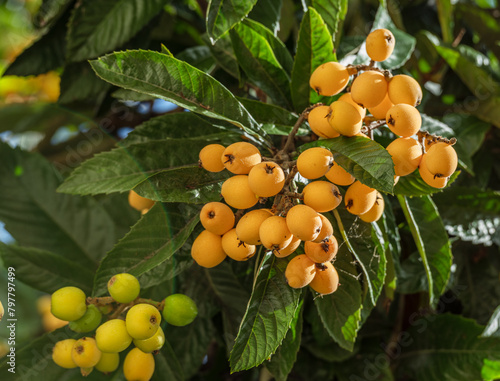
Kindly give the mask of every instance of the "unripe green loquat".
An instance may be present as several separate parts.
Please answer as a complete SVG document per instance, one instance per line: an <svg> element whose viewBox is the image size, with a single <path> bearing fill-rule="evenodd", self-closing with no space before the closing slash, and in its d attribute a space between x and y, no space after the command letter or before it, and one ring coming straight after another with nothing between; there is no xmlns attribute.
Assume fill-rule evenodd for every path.
<svg viewBox="0 0 500 381"><path fill-rule="evenodd" d="M67 321L72 321L80 319L85 313L87 309L86 302L86 295L81 289L71 286L67 286L59 289L52 294L51 299L51 311L53 315L59 319Z"/></svg>
<svg viewBox="0 0 500 381"><path fill-rule="evenodd" d="M127 273L122 273L114 275L108 282L107 288L110 295L113 299L119 303L128 303L134 300L139 296L140 290L140 285L138 279L134 275Z"/></svg>
<svg viewBox="0 0 500 381"><path fill-rule="evenodd" d="M405 176L411 173L417 169L420 163L422 156L422 148L417 140L409 137L405 138L398 138L392 141L386 148L386 149L391 156L394 163L394 167L396 176Z"/></svg>
<svg viewBox="0 0 500 381"><path fill-rule="evenodd" d="M154 373L155 367L155 361L152 353L145 353L138 348L133 348L126 356L123 365L123 371L126 381L149 381L152 377Z"/></svg>
<svg viewBox="0 0 500 381"><path fill-rule="evenodd" d="M230 145L223 152L221 158L224 166L232 173L240 175L248 174L253 166L261 162L261 157L259 149L250 143L244 142L238 142Z"/></svg>
<svg viewBox="0 0 500 381"><path fill-rule="evenodd" d="M388 87L386 78L382 73L375 71L365 71L356 78L354 80L351 87L351 96L354 102L366 108L371 108L380 104L384 99L387 93L387 89Z"/></svg>
<svg viewBox="0 0 500 381"><path fill-rule="evenodd" d="M162 315L166 322L171 325L178 326L184 326L189 324L194 321L194 320L198 314L198 310L195 301L185 294L180 294L178 293L170 295L164 299L164 307L162 311Z"/></svg>
<svg viewBox="0 0 500 381"><path fill-rule="evenodd" d="M234 260L239 261L246 261L252 257L253 257L256 251L256 246L254 245L247 244L239 239L236 233L236 229L234 228L226 232L222 237L222 247L224 251L228 256Z"/></svg>
<svg viewBox="0 0 500 381"><path fill-rule="evenodd" d="M311 242L313 241L306 241L304 245L304 250L309 259L316 263L320 263L329 262L334 259L338 251L338 243L335 236L332 235L319 243Z"/></svg>
<svg viewBox="0 0 500 381"><path fill-rule="evenodd" d="M339 277L337 272L331 262L326 262L324 263L315 265L315 270L316 272L314 278L310 284L311 288L320 294L323 295L331 294L337 290L339 283Z"/></svg>
<svg viewBox="0 0 500 381"><path fill-rule="evenodd" d="M233 211L226 204L219 202L209 202L203 206L200 212L200 221L203 226L206 230L211 232L217 235L222 235L228 231L233 228L235 221L235 217Z"/></svg>
<svg viewBox="0 0 500 381"><path fill-rule="evenodd" d="M358 181L355 181L347 190L344 199L346 207L349 212L353 214L358 215L368 212L374 204L376 200L377 191Z"/></svg>
<svg viewBox="0 0 500 381"><path fill-rule="evenodd" d="M129 204L131 207L139 211L148 210L154 205L154 201L147 198L141 196L134 191L130 190L128 198Z"/></svg>
<svg viewBox="0 0 500 381"><path fill-rule="evenodd" d="M409 137L417 133L420 129L422 123L422 119L420 113L415 107L405 104L397 104L389 109L386 115L386 122L391 131L395 134L402 137Z"/></svg>
<svg viewBox="0 0 500 381"><path fill-rule="evenodd" d="M318 212L327 212L336 208L342 200L342 197L337 186L331 182L325 181L312 181L304 187L303 191L304 203Z"/></svg>
<svg viewBox="0 0 500 381"><path fill-rule="evenodd" d="M220 264L227 256L222 247L222 237L206 230L203 230L194 241L191 248L191 255L197 264L206 268L211 268Z"/></svg>
<svg viewBox="0 0 500 381"><path fill-rule="evenodd" d="M333 155L328 149L320 147L314 147L305 150L298 156L297 163L297 168L301 176L307 179L316 179L326 174L330 168L333 162Z"/></svg>
<svg viewBox="0 0 500 381"><path fill-rule="evenodd" d="M72 358L72 351L73 347L76 342L76 339L68 339L62 340L57 342L54 347L52 353L52 360L59 366L66 369L70 369L78 367Z"/></svg>
<svg viewBox="0 0 500 381"><path fill-rule="evenodd" d="M292 239L292 234L288 228L285 218L280 216L271 216L263 221L259 229L259 233L260 239L264 247L270 250L279 250L284 248L289 245Z"/></svg>
<svg viewBox="0 0 500 381"><path fill-rule="evenodd" d="M328 120L332 128L336 131L341 135L346 136L353 136L360 132L362 124L362 118L358 110L351 104L343 101L337 100L330 105L331 112Z"/></svg>
<svg viewBox="0 0 500 381"><path fill-rule="evenodd" d="M400 104L407 104L416 107L419 105L422 99L422 91L420 86L416 80L412 77L404 74L399 74L391 78L389 82L387 91L390 99L395 105Z"/></svg>
<svg viewBox="0 0 500 381"><path fill-rule="evenodd" d="M285 270L285 274L286 280L289 286L293 288L302 288L308 285L313 279L315 275L315 266L314 262L309 259L305 254L301 254L291 259L287 266Z"/></svg>
<svg viewBox="0 0 500 381"><path fill-rule="evenodd" d="M203 147L199 154L199 165L206 170L210 172L219 172L225 169L225 167L221 159L222 156L225 149L224 145L216 144L210 144L204 147Z"/></svg>
<svg viewBox="0 0 500 381"><path fill-rule="evenodd" d="M248 176L246 175L237 175L231 177L224 181L221 188L221 193L226 203L231 206L237 209L246 209L251 207L255 205L258 201L258 197L252 191L249 185Z"/></svg>
<svg viewBox="0 0 500 381"><path fill-rule="evenodd" d="M329 171L325 175L328 180L333 183L337 185L346 186L351 185L356 180L355 177L348 172L342 167L334 161Z"/></svg>
<svg viewBox="0 0 500 381"><path fill-rule="evenodd" d="M236 226L236 233L239 239L244 242L248 244L255 245L260 245L261 241L259 236L259 232L260 226L264 220L272 216L273 215L269 209L255 209L257 210L252 210L244 214L242 218L238 222Z"/></svg>
<svg viewBox="0 0 500 381"><path fill-rule="evenodd" d="M309 81L310 87L320 95L331 96L338 94L347 86L349 79L349 74L345 66L337 62L327 62L316 68L312 74Z"/></svg>
<svg viewBox="0 0 500 381"><path fill-rule="evenodd" d="M430 173L434 175L434 177L448 177L452 175L456 169L458 164L458 158L456 152L451 144L444 142L438 142L433 144L432 144L426 153L426 166Z"/></svg>
<svg viewBox="0 0 500 381"><path fill-rule="evenodd" d="M128 311L125 320L127 331L132 338L142 340L150 338L156 333L161 321L161 314L155 306L145 303L140 303L131 307Z"/></svg>
<svg viewBox="0 0 500 381"><path fill-rule="evenodd" d="M92 304L88 306L88 307L84 315L80 319L73 321L69 322L69 328L75 332L84 333L92 331L96 329L100 324L102 318L102 314L98 307Z"/></svg>
<svg viewBox="0 0 500 381"><path fill-rule="evenodd" d="M132 339L127 330L125 321L120 319L110 319L97 328L95 337L97 346L102 352L109 353L116 353L124 350L132 343Z"/></svg>
<svg viewBox="0 0 500 381"><path fill-rule="evenodd" d="M285 181L285 175L282 168L277 164L270 161L266 161L256 165L249 171L248 178L249 187L256 196L261 197L272 197L279 193L283 188Z"/></svg>
<svg viewBox="0 0 500 381"><path fill-rule="evenodd" d="M337 131L333 130L328 120L328 117L331 111L330 107L325 105L324 105L313 108L308 115L308 122L311 129L314 133L320 137L325 138L334 138L340 136L340 135Z"/></svg>
<svg viewBox="0 0 500 381"><path fill-rule="evenodd" d="M366 51L369 57L374 61L378 62L385 61L392 53L394 49L395 45L395 40L394 36L390 30L386 29L376 29L369 34L366 39Z"/></svg>
<svg viewBox="0 0 500 381"><path fill-rule="evenodd" d="M286 223L290 232L295 236L303 241L311 241L315 240L321 231L322 225L322 219L316 211L307 205L300 204L292 207L288 212L286 216Z"/></svg>

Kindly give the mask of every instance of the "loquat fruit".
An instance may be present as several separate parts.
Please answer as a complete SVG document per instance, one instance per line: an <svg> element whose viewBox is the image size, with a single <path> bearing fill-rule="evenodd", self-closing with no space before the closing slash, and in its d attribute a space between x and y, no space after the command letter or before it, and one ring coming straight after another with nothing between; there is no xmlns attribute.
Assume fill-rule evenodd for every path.
<svg viewBox="0 0 500 381"><path fill-rule="evenodd" d="M422 99L422 91L420 86L416 80L412 77L404 74L396 75L390 79L387 90L389 97L395 105L400 104L407 104L415 107L419 105Z"/></svg>
<svg viewBox="0 0 500 381"><path fill-rule="evenodd" d="M200 221L204 228L209 231L217 235L222 235L228 231L233 228L235 221L235 217L233 211L226 204L219 202L209 202L203 206L200 212Z"/></svg>
<svg viewBox="0 0 500 381"><path fill-rule="evenodd" d="M316 263L320 263L329 262L334 259L337 253L338 249L338 243L335 236L331 235L331 236L318 243L310 241L306 241L304 245L304 250L309 259Z"/></svg>
<svg viewBox="0 0 500 381"><path fill-rule="evenodd" d="M342 167L334 161L329 171L325 175L328 180L333 183L337 185L346 186L351 185L356 180L355 177L348 172Z"/></svg>
<svg viewBox="0 0 500 381"><path fill-rule="evenodd" d="M332 96L338 94L347 86L349 79L349 74L345 66L337 62L328 62L321 65L314 70L309 80L310 87L320 95L327 96Z"/></svg>
<svg viewBox="0 0 500 381"><path fill-rule="evenodd" d="M384 199L381 194L377 191L377 197L375 203L369 211L365 213L359 215L360 219L365 222L369 223L378 221L382 215L384 210L385 204Z"/></svg>
<svg viewBox="0 0 500 381"><path fill-rule="evenodd" d="M337 186L331 182L325 181L312 181L303 188L304 204L309 206L317 212L327 212L336 208L342 200L342 197Z"/></svg>
<svg viewBox="0 0 500 381"><path fill-rule="evenodd" d="M256 246L244 242L239 239L236 233L236 229L234 228L226 232L222 237L222 247L224 251L228 256L234 260L239 261L245 261L251 258L255 254L256 250Z"/></svg>
<svg viewBox="0 0 500 381"><path fill-rule="evenodd" d="M283 188L285 181L285 175L282 168L277 164L271 161L267 161L255 165L250 171L248 175L248 182L251 190L257 197L272 197L279 193Z"/></svg>
<svg viewBox="0 0 500 381"><path fill-rule="evenodd" d="M370 210L376 201L376 197L377 191L358 181L355 181L347 190L344 198L345 204L348 211L353 214L358 215L365 213Z"/></svg>
<svg viewBox="0 0 500 381"><path fill-rule="evenodd" d="M222 262L227 256L222 247L222 237L206 230L203 230L194 241L191 248L191 255L197 264L206 268L211 268L216 266Z"/></svg>
<svg viewBox="0 0 500 381"><path fill-rule="evenodd" d="M455 150L452 145L445 142L439 142L432 144L426 153L426 166L430 173L434 175L434 177L448 177L452 175L455 171L457 167L458 163L458 158Z"/></svg>
<svg viewBox="0 0 500 381"><path fill-rule="evenodd" d="M394 163L394 167L396 176L405 176L411 173L417 169L420 163L422 156L422 148L417 140L409 137L404 138L402 137L394 140L385 148L391 156Z"/></svg>
<svg viewBox="0 0 500 381"><path fill-rule="evenodd" d="M222 154L221 159L224 166L232 173L240 175L248 174L253 166L261 162L261 157L259 149L250 143L244 142L237 142L226 147Z"/></svg>
<svg viewBox="0 0 500 381"><path fill-rule="evenodd" d="M219 144L210 144L204 147L203 147L199 154L199 163L201 167L210 172L220 172L226 168L221 160L225 147Z"/></svg>
<svg viewBox="0 0 500 381"><path fill-rule="evenodd" d="M297 168L301 176L305 177L307 179L316 179L326 174L326 173L330 168L333 162L333 155L328 149L320 147L314 147L305 150L298 156L297 163Z"/></svg>
<svg viewBox="0 0 500 381"><path fill-rule="evenodd" d="M285 275L288 285L293 288L302 288L310 284L313 279L315 275L315 266L314 262L309 259L305 254L301 254L291 259L287 266L285 270Z"/></svg>
<svg viewBox="0 0 500 381"><path fill-rule="evenodd" d="M401 104L397 104L389 109L386 115L386 121L388 126L393 133L401 137L409 137L417 133L421 129L422 119L420 113L415 107L403 103Z"/></svg>
<svg viewBox="0 0 500 381"><path fill-rule="evenodd" d="M337 290L339 283L339 277L337 272L331 262L326 262L321 264L319 263L315 265L315 275L313 279L310 284L311 288L320 294L323 295L331 294Z"/></svg>
<svg viewBox="0 0 500 381"><path fill-rule="evenodd" d="M320 216L315 210L308 206L303 204L299 204L292 207L288 212L286 216L286 223L291 233L296 237L304 241L311 241L315 240L321 231L322 225L322 221Z"/></svg>
<svg viewBox="0 0 500 381"><path fill-rule="evenodd" d="M351 88L351 96L354 102L366 108L371 108L380 104L384 99L387 93L387 89L388 87L386 78L382 73L375 71L367 71L364 72L354 79Z"/></svg>
<svg viewBox="0 0 500 381"><path fill-rule="evenodd" d="M236 226L236 233L239 239L244 242L248 244L255 245L260 245L261 241L259 236L259 232L260 226L264 220L272 216L273 215L269 209L255 209L257 210L252 210L244 214L238 222Z"/></svg>
<svg viewBox="0 0 500 381"><path fill-rule="evenodd" d="M333 102L330 106L331 111L328 120L332 128L336 131L341 135L346 136L353 136L360 132L362 124L362 118L359 112L352 104L340 100Z"/></svg>
<svg viewBox="0 0 500 381"><path fill-rule="evenodd" d="M259 229L259 233L260 239L262 243L267 249L272 250L277 250L282 249L289 245L292 239L292 234L289 229L286 221L284 217L278 216L271 216L263 221Z"/></svg>
<svg viewBox="0 0 500 381"><path fill-rule="evenodd" d="M323 105L314 108L309 112L308 117L308 122L311 129L314 133L320 137L325 138L334 138L340 136L340 135L337 131L333 130L328 120L328 117L331 111L329 106Z"/></svg>
<svg viewBox="0 0 500 381"><path fill-rule="evenodd" d="M376 29L369 34L366 39L366 50L369 57L374 61L380 62L386 60L392 53L394 49L395 45L395 38L391 31L387 29Z"/></svg>
<svg viewBox="0 0 500 381"><path fill-rule="evenodd" d="M237 175L231 177L224 181L221 188L221 194L228 205L237 209L245 209L249 208L253 206L258 202L258 198L252 191L249 185L248 176L246 175Z"/></svg>

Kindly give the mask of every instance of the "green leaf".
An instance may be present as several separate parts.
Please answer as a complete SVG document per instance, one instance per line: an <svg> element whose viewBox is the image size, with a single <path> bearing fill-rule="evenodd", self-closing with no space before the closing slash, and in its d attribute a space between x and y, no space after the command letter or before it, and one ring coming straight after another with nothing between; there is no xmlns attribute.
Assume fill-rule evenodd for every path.
<svg viewBox="0 0 500 381"><path fill-rule="evenodd" d="M222 182L231 176L231 173L227 171L216 173L212 173L196 166L186 166L169 170L163 171L153 175L133 189L144 197L157 200L164 202L181 202L193 204L203 204L214 201L219 201L221 197L220 194Z"/></svg>
<svg viewBox="0 0 500 381"><path fill-rule="evenodd" d="M345 169L360 181L360 182L383 192L392 193L394 184L394 167L391 156L381 145L372 140L357 136L351 137L341 136L333 139L319 140L305 144L300 147L301 152L308 148L320 146L331 150L334 155L335 162Z"/></svg>
<svg viewBox="0 0 500 381"><path fill-rule="evenodd" d="M432 194L436 194L451 186L456 179L460 175L461 171L456 171L449 179L447 184L445 188L435 188L428 185L421 177L418 170L409 175L399 178L398 182L394 188L394 194L404 196L423 196Z"/></svg>
<svg viewBox="0 0 500 381"><path fill-rule="evenodd" d="M202 39L209 49L212 55L220 67L235 78L240 78L240 72L239 67L232 44L231 39L228 34L219 39L214 44L210 43L209 38L205 35L202 36Z"/></svg>
<svg viewBox="0 0 500 381"><path fill-rule="evenodd" d="M438 53L458 76L474 95L478 101L471 110L472 113L482 120L493 124L500 128L500 112L497 106L500 104L500 85L492 76L485 67L480 67L477 62L473 61L469 54L471 51L464 47L455 48L443 43L435 36L428 32L423 33L433 45Z"/></svg>
<svg viewBox="0 0 500 381"><path fill-rule="evenodd" d="M204 270L207 279L210 287L212 289L218 304L222 310L224 331L224 338L229 353L235 342L241 322L246 312L248 302L250 298L250 294L242 285L228 262L225 261L214 268Z"/></svg>
<svg viewBox="0 0 500 381"><path fill-rule="evenodd" d="M280 23L282 7L282 0L259 0L257 2L248 16L250 18L262 24L267 28L272 31L275 36L277 36L277 34L280 29Z"/></svg>
<svg viewBox="0 0 500 381"><path fill-rule="evenodd" d="M88 296L92 289L93 275L93 271L83 266L61 256L46 251L33 248L25 248L17 246L0 243L0 253L5 267L11 266L16 269L16 278L28 285L38 290L48 293L52 293L58 289L65 286L73 286L81 288Z"/></svg>
<svg viewBox="0 0 500 381"><path fill-rule="evenodd" d="M481 370L481 374L482 380L489 381L495 381L499 379L500 377L500 361L491 361L487 359L484 359L483 364L483 366Z"/></svg>
<svg viewBox="0 0 500 381"><path fill-rule="evenodd" d="M256 4L257 0L210 0L206 14L206 29L212 43L213 44L222 36L226 33L236 24L245 18Z"/></svg>
<svg viewBox="0 0 500 381"><path fill-rule="evenodd" d="M174 351L167 338L166 338L163 346L159 353L155 355L154 359L155 361L155 370L153 376L151 380L156 381L154 380L162 381L160 380L184 381L185 379L183 371L176 354Z"/></svg>
<svg viewBox="0 0 500 381"><path fill-rule="evenodd" d="M418 198L407 198L399 195L397 196L404 213L423 263L427 276L429 291L429 299L430 305L435 306L446 287L451 273L452 258L451 247L448 236L435 204L429 196L425 196Z"/></svg>
<svg viewBox="0 0 500 381"><path fill-rule="evenodd" d="M4 357L0 362L0 371L2 375L2 381L11 381L22 379L30 380L40 378L41 368L44 376L48 380L62 380L64 375L66 375L69 371L56 365L52 359L52 349L58 341L71 338L77 338L79 334L72 331L66 326L31 340L26 345L21 348L16 348L15 355L15 363L16 361L15 373L8 371L12 367L8 364L10 357ZM79 370L73 369L75 379L81 377Z"/></svg>
<svg viewBox="0 0 500 381"><path fill-rule="evenodd" d="M83 62L81 63L69 64L65 66L61 79L60 88L60 95L58 101L61 104L66 104L83 101L91 103L99 102L103 98L110 87L110 85L96 76L87 62Z"/></svg>
<svg viewBox="0 0 500 381"><path fill-rule="evenodd" d="M352 257L345 245L340 245L341 240L339 236L339 250L334 264L339 276L339 285L337 290L333 294L320 297L314 299L315 304L322 322L331 337L343 348L349 351L353 351L355 342L360 325L362 304L362 292L355 267L351 264Z"/></svg>
<svg viewBox="0 0 500 381"><path fill-rule="evenodd" d="M248 19L238 24L237 24L231 34L234 50L239 64L251 82L268 94L271 99L278 105L289 108L291 104L290 89L289 90L290 77L287 69L291 69L292 64L292 60L283 43L272 34L272 32L257 22Z"/></svg>
<svg viewBox="0 0 500 381"><path fill-rule="evenodd" d="M138 126L123 140L119 143L121 147L128 147L135 144L153 141L162 141L170 139L197 139L200 137L207 137L207 141L212 136L219 134L221 141L225 144L235 142L241 140L241 134L238 128L229 123L214 119L203 117L194 113L185 112L179 113L169 113L152 118ZM234 132L232 134L226 131Z"/></svg>
<svg viewBox="0 0 500 381"><path fill-rule="evenodd" d="M482 327L476 324L473 320L465 319L457 315L445 314L425 317L415 321L412 328L408 331L409 337L404 341L410 343L409 347L405 348L400 356L401 363L399 368L419 381L444 381L448 381L461 379L466 380L480 380L484 360L500 361L500 338L480 338Z"/></svg>
<svg viewBox="0 0 500 381"><path fill-rule="evenodd" d="M245 98L237 98L254 117L257 122L261 123L263 128L268 134L275 135L281 135L288 136L298 119L297 115L285 109L278 106L257 101ZM300 128L297 134L300 136L309 134L309 130L305 128Z"/></svg>
<svg viewBox="0 0 500 381"><path fill-rule="evenodd" d="M107 289L107 283L114 274L125 272L138 276L152 269L170 258L184 243L190 235L199 220L199 208L183 204L163 204L158 203L133 226L128 234L116 244L114 248L103 258L95 276L93 295L103 295Z"/></svg>
<svg viewBox="0 0 500 381"><path fill-rule="evenodd" d="M464 242L459 242L454 246L456 267L455 281L452 289L455 295L458 295L463 306L462 315L474 319L481 324L485 324L491 319L496 307L500 305L500 284L498 275L500 272L500 265L497 246L486 247L481 245L475 247L468 243Z"/></svg>
<svg viewBox="0 0 500 381"><path fill-rule="evenodd" d="M481 337L495 337L500 338L500 306L498 307L497 307L490 319L481 335Z"/></svg>
<svg viewBox="0 0 500 381"><path fill-rule="evenodd" d="M394 50L390 57L384 61L379 63L379 66L384 69L389 69L391 70L400 68L409 60L416 46L416 38L402 31L396 27L384 5L380 5L377 12L371 31L382 28L388 29L393 33L396 42ZM361 47L354 60L349 60L353 62L347 62L345 63L359 64L368 63L370 59L366 52L365 42L364 41Z"/></svg>
<svg viewBox="0 0 500 381"><path fill-rule="evenodd" d="M184 191L190 188L196 190L198 183L195 176L201 176L199 180L201 185L220 181L222 175L209 173L193 164L198 162L199 151L206 145L210 143L219 143L224 136L214 135L210 136L197 136L193 139L189 138L156 140L147 141L101 153L86 161L72 172L72 173L58 189L61 192L77 194L95 194L127 191L155 175L162 173L176 181L176 185L184 184L183 188L177 191ZM157 196L152 196L153 200L162 200ZM161 188L153 188L150 192L154 191Z"/></svg>
<svg viewBox="0 0 500 381"><path fill-rule="evenodd" d="M313 8L320 14L321 14L326 24L331 35L334 36L335 41L335 36L339 30L339 26L346 16L348 4L348 0L307 0L306 2L308 6Z"/></svg>
<svg viewBox="0 0 500 381"><path fill-rule="evenodd" d="M248 304L246 313L241 323L240 329L230 356L230 365L233 372L252 368L260 364L273 354L284 339L298 307L302 290L289 287L284 276L284 272L288 261L284 259L278 259L271 253L267 253L259 267L259 272L255 281L251 298Z"/></svg>
<svg viewBox="0 0 500 381"><path fill-rule="evenodd" d="M489 11L473 7L458 3L456 6L456 13L460 15L460 19L480 36L481 42L487 45L488 47L497 57L500 56L500 46L498 46L496 36L500 31L500 27L496 19ZM496 0L494 2L493 8L496 7Z"/></svg>
<svg viewBox="0 0 500 381"><path fill-rule="evenodd" d="M55 169L41 155L25 152L19 149L13 149L4 143L0 143L0 187L2 194L0 201L0 219L5 223L5 227L14 238L19 245L35 247L61 256L67 259L91 268L113 244L115 235L113 222L102 206L93 199L60 194L55 192L61 181Z"/></svg>
<svg viewBox="0 0 500 381"><path fill-rule="evenodd" d="M366 308L370 308L374 307L381 292L385 282L387 260L383 248L383 239L379 231L374 231L372 225L358 220L358 218L350 213L344 207L333 212L342 239L350 252L356 259L364 275L368 292Z"/></svg>
<svg viewBox="0 0 500 381"><path fill-rule="evenodd" d="M214 69L216 64L214 59L211 54L210 49L206 46L194 46L186 49L178 54L176 58L182 61L184 61L204 72L211 73Z"/></svg>
<svg viewBox="0 0 500 381"><path fill-rule="evenodd" d="M320 102L321 98L309 87L309 79L313 71L320 65L326 62L336 61L331 35L325 23L319 13L314 8L309 8L302 20L300 27L295 58L292 72L291 85L291 90L294 107L297 112L301 112L312 103Z"/></svg>
<svg viewBox="0 0 500 381"><path fill-rule="evenodd" d="M301 341L303 324L303 311L304 309L301 303L298 308L288 331L282 343L275 353L271 358L269 362L265 364L266 367L277 381L286 381L294 365L301 345Z"/></svg>
<svg viewBox="0 0 500 381"><path fill-rule="evenodd" d="M437 205L448 233L459 237L465 241L470 241L475 244L491 245L495 238L500 236L498 232L500 228L500 192L494 191L483 190L476 188L453 187L441 193L434 195L433 199Z"/></svg>
<svg viewBox="0 0 500 381"><path fill-rule="evenodd" d="M33 19L33 24L38 28L44 28L50 26L60 18L73 1L71 0L43 0L43 1Z"/></svg>
<svg viewBox="0 0 500 381"><path fill-rule="evenodd" d="M189 110L211 117L231 122L255 138L262 140L262 131L259 125L248 112L236 99L229 90L213 78L188 64L166 55L156 52L139 50L115 53L105 56L91 62L92 67L101 78L117 86L143 93L172 102Z"/></svg>
<svg viewBox="0 0 500 381"><path fill-rule="evenodd" d="M94 122L83 115L77 113L53 103L16 103L7 105L3 105L0 109L0 120L2 120L2 124L0 127L0 131L11 131L14 133L21 133L27 131L45 131L56 126L78 125L85 122L94 126Z"/></svg>
<svg viewBox="0 0 500 381"><path fill-rule="evenodd" d="M437 3L437 8L439 21L441 28L441 32L444 41L448 43L452 43L454 38L453 34L454 24L454 17L453 13L454 9L454 5L451 0L442 0Z"/></svg>
<svg viewBox="0 0 500 381"><path fill-rule="evenodd" d="M90 0L85 0L78 3L75 7L69 24L67 48L67 59L71 62L76 62L96 57L119 47L129 40L138 32L156 15L160 12L165 4L164 0L102 0L98 2Z"/></svg>
<svg viewBox="0 0 500 381"><path fill-rule="evenodd" d="M17 76L26 76L43 74L56 69L64 65L65 57L65 46L66 24L67 20L65 17L27 48L16 58L14 62L9 65L2 76L16 75Z"/></svg>
<svg viewBox="0 0 500 381"><path fill-rule="evenodd" d="M457 141L454 148L457 153L460 163L460 165L470 173L474 175L472 157L480 148L485 139L486 133L490 130L491 125L472 115L449 113L444 116L443 121L448 125L453 127Z"/></svg>

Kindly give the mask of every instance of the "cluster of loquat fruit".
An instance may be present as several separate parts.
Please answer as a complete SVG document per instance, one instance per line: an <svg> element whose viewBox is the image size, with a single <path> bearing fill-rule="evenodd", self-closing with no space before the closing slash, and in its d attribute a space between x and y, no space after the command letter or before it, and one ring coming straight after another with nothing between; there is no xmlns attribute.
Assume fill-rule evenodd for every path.
<svg viewBox="0 0 500 381"><path fill-rule="evenodd" d="M119 273L110 279L107 286L110 296L102 297L87 297L80 288L70 286L59 289L51 295L51 312L57 318L69 322L69 328L75 332L87 334L95 330L95 334L77 339L66 339L57 342L53 348L52 359L58 365L67 369L80 367L82 375L86 376L95 369L106 374L113 372L118 368L120 361L119 353L125 351L133 341L135 347L127 353L123 362L123 372L127 381L148 380L152 377L155 367L154 354L162 348L165 342L165 333L160 325L162 317L171 325L182 326L191 323L197 315L197 307L192 299L182 294L172 294L160 302L139 298L140 284L136 277L127 273ZM104 315L108 315L106 321L101 324Z"/></svg>
<svg viewBox="0 0 500 381"><path fill-rule="evenodd" d="M315 147L304 150L294 162L289 155L296 130L307 116L311 131L321 139L360 136L370 140L374 129L386 125L396 137L386 148L394 161L395 181L418 169L423 180L432 187L443 188L457 166L457 156L452 146L456 139L449 140L420 131L422 119L417 107L422 100L422 91L417 81L405 74L393 75L388 71L377 68L375 63L385 60L392 54L396 40L390 30L378 29L369 34L366 40L366 49L371 61L369 65L345 66L337 62L328 62L321 65L311 74L310 85L319 95L333 96L349 89L329 106L317 104L304 111L283 148L271 158L263 157L257 147L247 142L238 142L225 147L219 144L206 145L199 153L199 165L210 172L219 172L226 169L234 175L222 183L221 194L225 202L211 202L204 205L200 213L200 220L204 228L194 241L191 250L192 257L200 265L207 268L218 266L227 256L238 261L245 261L255 255L258 245L262 245L276 256L282 258L293 254L303 241L305 254L296 255L289 261L285 271L286 282L293 288L309 286L321 295L333 293L337 289L339 280L337 272L332 264L338 249L330 220L323 214L333 210L341 204L343 198L346 209L366 222L376 222L383 214L384 200L380 192L362 183L334 161L335 153L323 147ZM297 172L309 181L298 194L294 181ZM348 187L343 197L338 186ZM275 198L269 208L264 207L270 198Z"/></svg>

